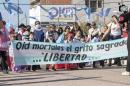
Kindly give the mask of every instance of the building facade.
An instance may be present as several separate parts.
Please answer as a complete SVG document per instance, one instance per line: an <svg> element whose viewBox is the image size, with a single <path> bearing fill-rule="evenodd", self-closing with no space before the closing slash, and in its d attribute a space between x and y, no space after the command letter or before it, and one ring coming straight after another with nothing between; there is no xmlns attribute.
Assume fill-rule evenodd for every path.
<svg viewBox="0 0 130 86"><path fill-rule="evenodd" d="M107 15L106 20L110 20L110 17L113 15L117 15L121 14L119 12L119 4L123 4L122 3L126 5L126 6L130 6L130 0L31 0L31 3L34 2L37 4L40 3L42 5L44 5L44 7L48 5L58 6L65 7L65 5L80 6L77 8L81 8L85 6L85 7L89 7L91 8L91 12L92 12L90 17L88 21L88 19L89 18L85 16L87 16L84 10L80 11L81 12L77 14L82 18L79 18L79 21L84 22L89 21L90 22L95 21L99 21L103 22L104 20L103 18L96 15L97 14L100 12L101 12L102 8L111 8L111 9L108 16ZM47 18L43 17L43 13L44 14L41 8L37 8L38 10L34 12L32 10L32 13L37 13L34 15L41 16L37 18L39 19L38 20L42 21L44 21L42 20ZM59 22L63 22L59 20L59 17L57 20ZM76 18L74 22L78 21L77 20ZM78 12L77 10L76 13Z"/></svg>
<svg viewBox="0 0 130 86"><path fill-rule="evenodd" d="M35 4L39 3L45 5L55 5L53 4L57 5L66 4L71 4L71 1L73 0L30 0L30 3Z"/></svg>

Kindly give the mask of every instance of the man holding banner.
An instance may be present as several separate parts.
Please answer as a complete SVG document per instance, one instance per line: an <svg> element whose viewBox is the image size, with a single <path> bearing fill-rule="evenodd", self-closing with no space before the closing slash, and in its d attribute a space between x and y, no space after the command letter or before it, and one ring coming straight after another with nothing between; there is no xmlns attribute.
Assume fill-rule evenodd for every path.
<svg viewBox="0 0 130 86"><path fill-rule="evenodd" d="M123 16L121 17L125 17L123 19L123 23L127 22L128 26L127 24L128 28L128 33L127 46L128 52L127 63L126 72L123 72L122 75L126 75L129 76L130 74L130 10L129 8L129 12Z"/></svg>

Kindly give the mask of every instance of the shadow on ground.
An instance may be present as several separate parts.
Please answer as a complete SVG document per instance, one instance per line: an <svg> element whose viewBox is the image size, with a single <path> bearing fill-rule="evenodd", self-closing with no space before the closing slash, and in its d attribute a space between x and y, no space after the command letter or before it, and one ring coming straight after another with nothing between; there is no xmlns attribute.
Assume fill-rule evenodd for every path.
<svg viewBox="0 0 130 86"><path fill-rule="evenodd" d="M90 77L86 78L82 77L75 77L77 78L73 78L59 79L53 80L39 81L33 81L32 79L32 82L25 82L21 83L23 82L18 83L8 84L7 85L5 81L5 83L1 83L1 85L0 86L8 86L21 85L27 85L31 84L35 83L33 84L42 83L55 82L69 81L83 80L90 79L101 78L99 77ZM43 78L44 78L44 77L43 76ZM31 79L31 78L30 77L30 79ZM7 81L8 81L8 80L7 79Z"/></svg>

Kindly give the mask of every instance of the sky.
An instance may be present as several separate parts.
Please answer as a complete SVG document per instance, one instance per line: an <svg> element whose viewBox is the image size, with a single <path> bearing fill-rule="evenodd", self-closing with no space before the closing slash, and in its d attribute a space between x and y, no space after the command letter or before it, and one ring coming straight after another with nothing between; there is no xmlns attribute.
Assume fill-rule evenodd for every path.
<svg viewBox="0 0 130 86"><path fill-rule="evenodd" d="M11 26L17 27L18 25L18 15L17 11L18 7L18 0L0 0L0 9L1 7L0 11L2 15L3 21L4 19L7 23L7 27L9 28ZM25 5L19 5L19 10L20 8L19 13L19 23L23 23L26 24L26 20L28 24L29 16L29 7L28 3L29 5L29 0L19 0L19 2L20 4L24 4ZM11 3L13 4L8 4ZM3 4L4 3L6 4Z"/></svg>

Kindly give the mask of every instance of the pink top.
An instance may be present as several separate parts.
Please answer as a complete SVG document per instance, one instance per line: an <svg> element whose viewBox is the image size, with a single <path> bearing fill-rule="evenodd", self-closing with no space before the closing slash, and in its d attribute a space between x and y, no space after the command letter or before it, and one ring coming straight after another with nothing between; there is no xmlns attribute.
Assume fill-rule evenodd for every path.
<svg viewBox="0 0 130 86"><path fill-rule="evenodd" d="M0 51L7 51L9 46L8 43L9 39L8 36L8 32L5 27L0 30L1 31L0 34Z"/></svg>

